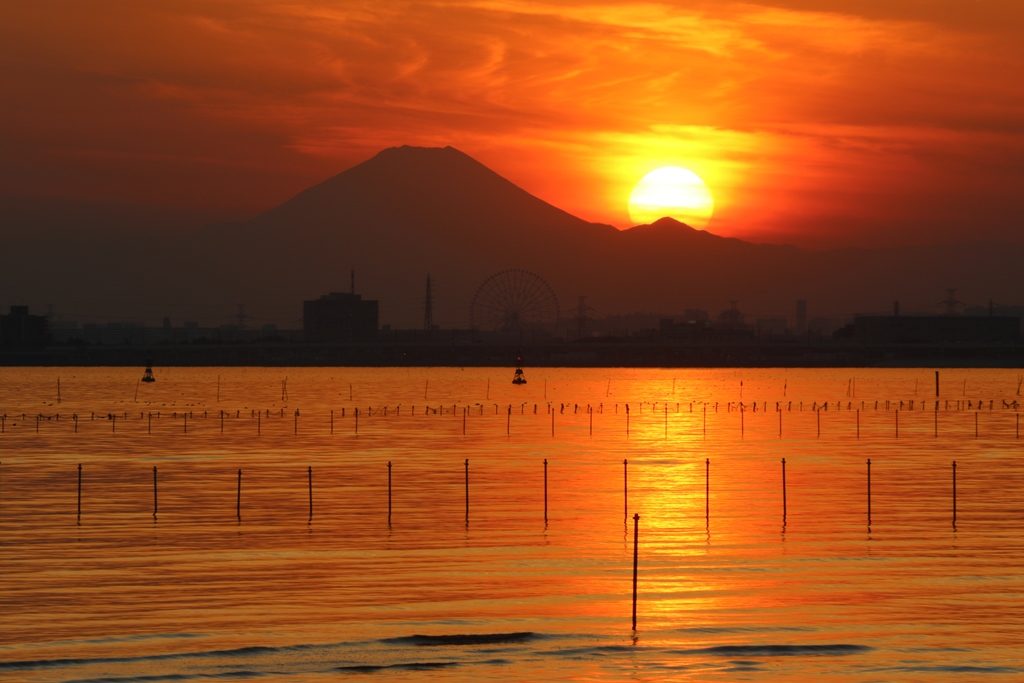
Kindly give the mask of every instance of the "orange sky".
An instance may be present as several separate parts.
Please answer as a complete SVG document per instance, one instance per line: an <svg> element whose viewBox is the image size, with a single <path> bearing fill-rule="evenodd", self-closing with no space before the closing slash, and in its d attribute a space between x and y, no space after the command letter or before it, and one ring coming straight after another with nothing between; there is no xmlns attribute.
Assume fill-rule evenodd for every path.
<svg viewBox="0 0 1024 683"><path fill-rule="evenodd" d="M394 2L187 0L159 4L130 0L48 0L0 5L0 150L0 193L178 207L237 217L256 213L390 145L455 145L528 190L583 218L627 227L626 200L634 182L658 164L685 165L704 177L714 193L718 210L708 229L717 234L814 246L901 244L986 239L1019 240L1024 207L1024 3L1019 0L781 0L660 2L471 0Z"/></svg>

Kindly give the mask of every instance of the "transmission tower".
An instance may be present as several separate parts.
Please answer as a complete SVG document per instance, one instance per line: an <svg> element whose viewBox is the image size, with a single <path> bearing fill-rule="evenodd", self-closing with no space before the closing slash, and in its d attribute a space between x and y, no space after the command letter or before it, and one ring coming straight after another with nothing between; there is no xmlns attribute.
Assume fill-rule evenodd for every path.
<svg viewBox="0 0 1024 683"><path fill-rule="evenodd" d="M430 274L428 274L426 278L425 298L424 307L424 329L428 332L433 329L433 314L432 287Z"/></svg>
<svg viewBox="0 0 1024 683"><path fill-rule="evenodd" d="M954 316L952 315L957 315L959 307L963 304L955 296L956 289L948 288L946 298L938 303L943 306L945 315Z"/></svg>
<svg viewBox="0 0 1024 683"><path fill-rule="evenodd" d="M585 334L588 320L588 313L590 309L586 303L586 296L580 295L578 298L577 313L576 317L577 327L577 338L583 338Z"/></svg>

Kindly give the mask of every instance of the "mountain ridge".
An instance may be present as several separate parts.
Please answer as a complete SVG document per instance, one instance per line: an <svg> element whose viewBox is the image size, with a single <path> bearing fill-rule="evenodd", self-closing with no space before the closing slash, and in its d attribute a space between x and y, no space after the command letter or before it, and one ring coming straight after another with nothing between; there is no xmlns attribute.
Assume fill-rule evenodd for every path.
<svg viewBox="0 0 1024 683"><path fill-rule="evenodd" d="M348 291L350 271L356 270L356 291L381 302L381 323L402 327L422 327L426 276L432 276L435 322L446 327L466 326L473 292L490 274L512 267L526 268L546 279L557 292L564 310L573 309L580 295L597 316L643 311L677 314L688 308L705 308L713 314L738 299L741 310L761 315L791 315L796 299L808 299L811 316L889 310L892 300L904 300L904 310L934 306L948 287L958 287L959 298L969 302L1006 301L1024 253L1023 246L907 247L898 249L809 251L793 245L760 244L697 230L669 218L623 230L604 224L587 222L539 198L454 147L391 147L298 193L258 216L201 230L94 229L87 235L57 230L51 222L34 224L29 211L18 212L19 227L4 230L8 247L0 257L0 291L11 297L6 303L55 304L58 311L158 320L166 314L176 320L231 316L240 302L252 319L291 327L301 324L302 301L330 291Z"/></svg>

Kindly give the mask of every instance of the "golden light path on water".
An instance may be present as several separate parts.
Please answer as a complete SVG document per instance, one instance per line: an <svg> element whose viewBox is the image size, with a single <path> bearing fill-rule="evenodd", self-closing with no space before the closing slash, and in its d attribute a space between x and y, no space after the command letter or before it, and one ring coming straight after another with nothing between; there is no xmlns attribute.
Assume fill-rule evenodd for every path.
<svg viewBox="0 0 1024 683"><path fill-rule="evenodd" d="M931 370L815 370L529 369L526 386L512 387L510 368L355 369L351 368L157 368L157 383L141 386L137 368L7 368L0 378L0 680L84 680L156 677L313 680L380 671L395 679L778 680L955 679L969 672L1024 675L1018 648L1024 625L1024 479L1016 371L943 369L938 400ZM638 631L630 629L634 514L639 514ZM868 527L867 463L871 458L871 523ZM388 521L388 461L392 462L391 525ZM956 460L957 495L954 524L952 461ZM153 467L157 467L157 515L153 516ZM81 517L77 517L79 462L82 466ZM781 458L786 458L785 519ZM547 523L544 493L544 459L547 463Z"/></svg>

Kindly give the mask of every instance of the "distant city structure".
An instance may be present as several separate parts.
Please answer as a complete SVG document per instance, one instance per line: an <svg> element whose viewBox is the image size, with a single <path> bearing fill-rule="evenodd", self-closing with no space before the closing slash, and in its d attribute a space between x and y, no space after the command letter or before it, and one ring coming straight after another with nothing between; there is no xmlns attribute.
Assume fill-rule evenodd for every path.
<svg viewBox="0 0 1024 683"><path fill-rule="evenodd" d="M431 276L427 273L424 304L424 330L428 333L435 329L433 314L433 300Z"/></svg>
<svg viewBox="0 0 1024 683"><path fill-rule="evenodd" d="M45 346L49 341L49 332L47 316L29 314L29 306L13 305L7 315L0 315L0 345L9 348L37 348Z"/></svg>
<svg viewBox="0 0 1024 683"><path fill-rule="evenodd" d="M808 329L808 312L806 299L800 299L796 301L795 322L794 332L798 335L803 335L807 333Z"/></svg>
<svg viewBox="0 0 1024 683"><path fill-rule="evenodd" d="M527 270L513 268L498 272L487 278L478 288L471 302L470 315L470 327L476 331L495 334L516 335L520 338L552 335L557 328L559 321L559 305L557 296L551 286L540 276Z"/></svg>
<svg viewBox="0 0 1024 683"><path fill-rule="evenodd" d="M887 316L857 316L851 325L842 332L843 336L849 336L861 342L879 344L914 344L1015 343L1021 341L1020 318L1008 316L931 315L927 316L905 315Z"/></svg>
<svg viewBox="0 0 1024 683"><path fill-rule="evenodd" d="M377 336L379 319L379 303L375 300L363 299L360 294L332 292L313 300L303 301L303 328L305 340L311 342L337 342L360 341L372 339Z"/></svg>

